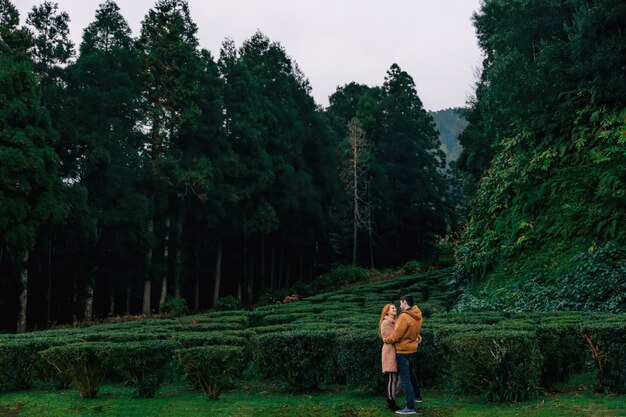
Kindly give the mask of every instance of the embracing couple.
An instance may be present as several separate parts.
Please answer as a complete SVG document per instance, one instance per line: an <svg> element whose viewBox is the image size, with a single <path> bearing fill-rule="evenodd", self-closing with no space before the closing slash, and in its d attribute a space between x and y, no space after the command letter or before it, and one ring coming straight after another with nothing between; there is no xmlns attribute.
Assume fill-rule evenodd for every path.
<svg viewBox="0 0 626 417"><path fill-rule="evenodd" d="M413 297L409 295L401 297L399 315L394 304L388 304L383 307L379 324L379 333L384 343L382 349L382 372L388 374L387 397L387 402L390 408L398 414L416 414L414 404L422 401L419 384L414 370L418 345L421 341L422 314L418 307L414 305ZM395 400L396 395L401 385L404 391L406 399L406 406L403 410L398 407Z"/></svg>

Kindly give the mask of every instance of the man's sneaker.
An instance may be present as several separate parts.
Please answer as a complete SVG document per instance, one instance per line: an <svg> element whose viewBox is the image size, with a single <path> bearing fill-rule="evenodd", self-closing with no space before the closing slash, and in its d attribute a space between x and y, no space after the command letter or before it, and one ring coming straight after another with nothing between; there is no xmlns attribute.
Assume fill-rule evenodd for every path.
<svg viewBox="0 0 626 417"><path fill-rule="evenodd" d="M420 397L416 398L415 399L415 403L420 403L422 402L422 398Z"/></svg>
<svg viewBox="0 0 626 417"><path fill-rule="evenodd" d="M405 415L412 414L416 414L416 413L415 409L411 409L406 407L400 410L395 411L396 414L407 414Z"/></svg>

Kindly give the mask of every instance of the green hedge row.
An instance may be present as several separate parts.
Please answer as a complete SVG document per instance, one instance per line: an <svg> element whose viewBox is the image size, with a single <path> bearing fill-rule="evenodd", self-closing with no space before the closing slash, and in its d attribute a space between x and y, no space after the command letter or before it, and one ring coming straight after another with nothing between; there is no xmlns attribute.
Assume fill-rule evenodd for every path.
<svg viewBox="0 0 626 417"><path fill-rule="evenodd" d="M336 310L337 303L292 305L292 314L283 313L279 306L266 306L261 311L242 314L224 312L213 318L190 318L189 324L179 320L167 320L167 326L159 326L155 321L112 329L113 325L101 327L111 330L76 329L25 335L0 335L0 385L12 388L27 388L35 377L64 384L72 380L85 397L96 395L99 384L107 374L135 387L135 396L150 397L157 392L163 378L163 371L173 357L180 372L190 376L190 362L183 370L179 352L183 350L206 356L225 345L238 352L239 370L252 358L263 376L278 379L285 388L296 391L313 391L324 384L333 383L378 390L383 387L384 377L380 371L380 341L376 332L378 306L369 306L359 309L352 305L344 311ZM596 390L626 393L626 349L623 342L626 338L625 315L566 313L549 314L541 313L520 314L488 312L435 314L425 322L417 364L418 375L425 386L444 384L462 393L479 394L492 401L519 401L534 397L542 390L551 388L591 363L596 373ZM209 396L217 396L224 385L217 385L208 371L202 371L203 381L197 376L189 379ZM303 307L319 309L317 315L303 313ZM210 331L214 325L225 325L228 330ZM248 322L251 327L242 329Z"/></svg>

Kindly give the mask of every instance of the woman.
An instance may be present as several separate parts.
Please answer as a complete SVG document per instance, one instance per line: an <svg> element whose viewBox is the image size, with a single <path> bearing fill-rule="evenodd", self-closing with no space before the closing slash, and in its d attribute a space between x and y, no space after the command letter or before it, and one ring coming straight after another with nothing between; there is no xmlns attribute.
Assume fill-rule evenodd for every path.
<svg viewBox="0 0 626 417"><path fill-rule="evenodd" d="M400 388L400 380L398 376L395 345L384 343L382 349L382 372L388 374L387 395L387 404L392 411L399 410L400 407L396 404L395 398ZM379 322L379 336L383 338L388 336L392 333L394 329L397 312L395 305L391 304L386 304L382 310Z"/></svg>

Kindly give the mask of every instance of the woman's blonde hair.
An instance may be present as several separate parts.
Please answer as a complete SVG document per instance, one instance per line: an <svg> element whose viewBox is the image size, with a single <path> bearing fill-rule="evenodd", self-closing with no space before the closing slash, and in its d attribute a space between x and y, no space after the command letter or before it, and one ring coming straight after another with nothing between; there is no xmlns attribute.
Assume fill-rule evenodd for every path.
<svg viewBox="0 0 626 417"><path fill-rule="evenodd" d="M392 305L393 304L386 304L383 308L381 312L378 329L378 333L382 338L381 329L381 325L389 310Z"/></svg>

